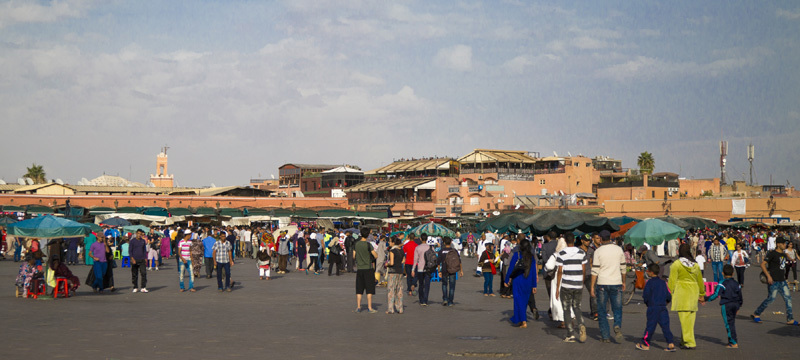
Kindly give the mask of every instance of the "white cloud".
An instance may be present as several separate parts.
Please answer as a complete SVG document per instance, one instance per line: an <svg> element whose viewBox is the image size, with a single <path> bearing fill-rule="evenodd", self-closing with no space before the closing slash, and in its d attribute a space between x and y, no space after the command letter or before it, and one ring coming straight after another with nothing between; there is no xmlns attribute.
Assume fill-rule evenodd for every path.
<svg viewBox="0 0 800 360"><path fill-rule="evenodd" d="M792 20L796 20L800 19L800 9L790 10L779 9L778 11L777 9L776 15L781 18Z"/></svg>
<svg viewBox="0 0 800 360"><path fill-rule="evenodd" d="M454 46L440 49L435 56L433 60L434 64L437 66L463 72L471 70L472 66L472 47L465 45L456 45Z"/></svg>
<svg viewBox="0 0 800 360"><path fill-rule="evenodd" d="M654 29L640 29L639 31L639 35L647 37L657 37L661 35L661 31Z"/></svg>
<svg viewBox="0 0 800 360"><path fill-rule="evenodd" d="M385 80L379 77L372 76L355 71L351 74L351 78L356 82L360 84L367 85L383 85L385 82Z"/></svg>
<svg viewBox="0 0 800 360"><path fill-rule="evenodd" d="M22 1L12 0L0 5L0 28L19 23L30 23L53 22L61 18L72 17L79 17L83 15L90 2L84 0L60 1L54 1L47 5L41 5L31 1Z"/></svg>
<svg viewBox="0 0 800 360"><path fill-rule="evenodd" d="M601 49L609 47L609 43L605 41L593 38L586 36L583 36L573 39L572 44L576 48L584 50L594 50Z"/></svg>
<svg viewBox="0 0 800 360"><path fill-rule="evenodd" d="M597 71L595 75L600 78L606 78L621 81L636 79L670 78L684 76L693 76L716 77L744 68L756 65L768 52L762 49L754 49L748 53L737 56L719 59L705 63L698 63L693 61L683 62L672 62L645 56L638 56L623 63L616 64Z"/></svg>
<svg viewBox="0 0 800 360"><path fill-rule="evenodd" d="M521 55L507 61L501 66L504 69L509 72L517 74L522 74L529 68L538 65L542 65L544 61L551 62L556 62L561 60L560 56L549 53L537 56Z"/></svg>

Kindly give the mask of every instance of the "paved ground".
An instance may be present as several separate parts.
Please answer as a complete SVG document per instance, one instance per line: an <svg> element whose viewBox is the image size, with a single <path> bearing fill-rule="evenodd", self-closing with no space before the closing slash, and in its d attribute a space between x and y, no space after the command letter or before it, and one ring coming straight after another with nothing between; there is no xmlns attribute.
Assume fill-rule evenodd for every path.
<svg viewBox="0 0 800 360"><path fill-rule="evenodd" d="M782 325L786 315L774 315L772 311L785 311L782 300L777 300L763 316L764 324L753 324L747 317L765 296L765 287L758 282L755 269L748 270L744 309L737 320L741 349L728 351L717 302L704 306L698 315L696 330L698 350L666 353L655 347L648 354L633 348L645 326L644 305L637 305L638 296L624 309L623 344L601 344L597 322L587 321L589 339L585 344L560 342L566 333L544 320L529 323L528 329L513 328L508 321L512 307L511 300L481 296L482 279L468 276L458 281L455 307L440 307L441 290L439 284L433 282L429 307L425 308L406 296L406 314L386 315L386 289L378 288L375 303L379 314L354 313L354 274L337 277L307 275L295 272L266 281L259 281L253 260L235 264L232 272L238 284L232 293L217 293L216 280L197 279L197 293L179 293L175 261L170 259L160 272L148 272L150 294L131 293L129 269L114 269L119 292L97 296L83 285L74 298L53 300L26 300L13 298L13 284L18 265L10 261L0 261L1 306L4 310L0 354L1 359L45 357L77 359L173 359L264 358L278 355L284 358L363 359L443 359L461 356L505 356L516 359L540 357L587 359L600 355L618 358L650 357L655 358L707 358L711 356L787 358L796 352L800 328ZM76 265L72 270L83 280L90 268ZM678 338L681 329L674 313L671 319L671 328ZM547 307L546 295L537 298L545 319ZM663 347L664 341L659 329L656 336L656 346ZM584 292L584 312L588 307L588 294ZM466 259L464 263L474 268L475 259Z"/></svg>

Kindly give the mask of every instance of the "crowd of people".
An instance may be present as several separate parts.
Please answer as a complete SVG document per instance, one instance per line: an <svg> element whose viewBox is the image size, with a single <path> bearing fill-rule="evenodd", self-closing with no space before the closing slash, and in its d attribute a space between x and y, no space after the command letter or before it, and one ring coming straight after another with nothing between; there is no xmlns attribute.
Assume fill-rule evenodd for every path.
<svg viewBox="0 0 800 360"><path fill-rule="evenodd" d="M626 290L628 273L636 268L646 268L648 277L642 296L647 308L647 321L641 342L636 343L636 349L649 350L656 327L660 326L668 343L665 351L677 349L669 324L669 311L677 312L681 328L681 348L692 349L696 346L694 330L698 304L719 299L729 348L738 348L734 318L744 303L741 294L746 269L752 264L761 268L761 279L768 287L768 297L749 315L753 322L761 322L760 316L779 295L785 301L787 325L799 325L793 318L790 288L797 291L796 265L798 256L796 249L800 236L797 231L735 230L690 230L684 238L670 240L658 247L645 245L637 249L606 231L584 234L550 232L540 237L523 234L472 233L447 237L399 233L395 235L367 228L342 230L307 227L294 232L282 231L275 235L265 227L186 227L154 228L123 234L112 227L84 238L52 239L44 245L35 239L14 239L8 248L17 262L23 260L16 284L25 293L36 277L51 270L56 277L65 278L73 292L81 284L67 266L84 264L92 267L85 282L96 294L114 290L114 269L130 267L134 292L147 293L147 271L158 271L166 259L175 259L178 275L179 292L195 292L195 279L203 275L210 279L216 273L218 292L232 292L231 269L240 258L253 258L257 269L247 275L270 281L272 273L284 274L292 270L320 276L327 262L327 276L355 273L356 312L377 313L372 303L377 287L387 287L387 314L403 314L408 308L403 297L416 297L420 307L430 306L431 282L437 281L441 284L443 306L454 307L456 284L464 275L462 257L478 258L474 276L483 278L483 296L495 297L495 277L499 278L499 297L513 300L512 325L525 329L528 325L529 309L535 321L541 316L535 300L539 281L545 284L548 306L547 315L554 327L565 330L564 342L586 342L586 319L598 322L602 342L622 342L622 295ZM589 311L585 317L581 305L584 288L589 293ZM706 283L714 284L712 295L706 293ZM712 268L707 279L705 267Z"/></svg>

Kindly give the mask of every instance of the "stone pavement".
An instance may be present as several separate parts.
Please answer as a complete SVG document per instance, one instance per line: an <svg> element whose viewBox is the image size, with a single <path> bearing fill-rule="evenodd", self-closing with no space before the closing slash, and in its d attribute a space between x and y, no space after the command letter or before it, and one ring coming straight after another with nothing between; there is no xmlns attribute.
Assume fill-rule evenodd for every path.
<svg viewBox="0 0 800 360"><path fill-rule="evenodd" d="M441 359L465 357L499 357L522 359L537 357L587 359L599 356L617 358L707 358L717 356L737 358L787 358L796 353L800 328L782 325L786 315L774 315L773 311L786 311L780 298L763 314L763 324L753 324L747 317L764 298L766 288L757 279L758 269L748 269L744 308L736 320L741 350L725 349L725 332L717 302L707 304L699 311L696 328L698 346L696 350L667 353L660 351L665 345L660 329L656 331L653 350L646 352L635 350L634 343L639 341L645 327L645 309L638 294L624 310L623 331L625 338L623 344L601 344L596 321L586 320L589 338L585 344L561 342L566 333L546 320L547 298L544 287L540 286L537 302L542 315L541 321L530 321L527 329L513 328L508 320L512 312L512 300L482 296L482 279L468 275L457 282L454 307L440 307L441 289L440 283L432 283L429 307L420 307L415 299L405 296L405 315L386 315L386 288L378 288L375 300L377 314L355 313L354 274L344 274L340 277L293 272L265 281L259 280L254 260L239 261L232 270L237 285L232 293L218 293L215 279L196 279L197 293L179 293L175 259L167 260L161 270L148 272L149 294L131 293L130 269L114 268L118 292L102 295L94 294L83 284L74 298L53 300L14 299L13 284L19 264L0 260L0 287L5 295L0 297L3 313L1 359L48 358L86 359L206 359L235 358L410 359ZM679 338L681 329L675 313L671 317L671 331ZM72 266L73 272L83 280L90 269L86 266ZM587 313L589 295L584 290L583 309ZM465 259L466 268L474 269L475 259ZM499 289L499 278L495 278L495 289Z"/></svg>

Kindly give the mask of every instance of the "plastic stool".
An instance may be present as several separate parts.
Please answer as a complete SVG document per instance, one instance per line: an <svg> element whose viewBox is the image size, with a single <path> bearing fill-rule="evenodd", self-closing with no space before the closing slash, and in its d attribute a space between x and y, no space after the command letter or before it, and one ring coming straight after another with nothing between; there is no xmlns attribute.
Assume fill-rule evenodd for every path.
<svg viewBox="0 0 800 360"><path fill-rule="evenodd" d="M34 299L38 299L38 296L46 293L45 286L45 282L43 278L35 278L30 285L27 296L28 298L33 297Z"/></svg>
<svg viewBox="0 0 800 360"><path fill-rule="evenodd" d="M715 290L715 289L718 284L717 282L704 282L706 296L710 296L714 294Z"/></svg>
<svg viewBox="0 0 800 360"><path fill-rule="evenodd" d="M58 277L60 278L56 278L56 283L53 295L54 299L57 299L59 294L59 289L63 284L63 290L62 294L65 298L69 297L69 287L68 282L66 278Z"/></svg>
<svg viewBox="0 0 800 360"><path fill-rule="evenodd" d="M131 267L130 257L128 256L123 256L121 260L121 267L123 268L127 267Z"/></svg>
<svg viewBox="0 0 800 360"><path fill-rule="evenodd" d="M438 271L434 271L431 276L431 282L439 282L441 280L438 274Z"/></svg>
<svg viewBox="0 0 800 360"><path fill-rule="evenodd" d="M114 259L122 259L121 252L119 250L115 250L114 253Z"/></svg>

